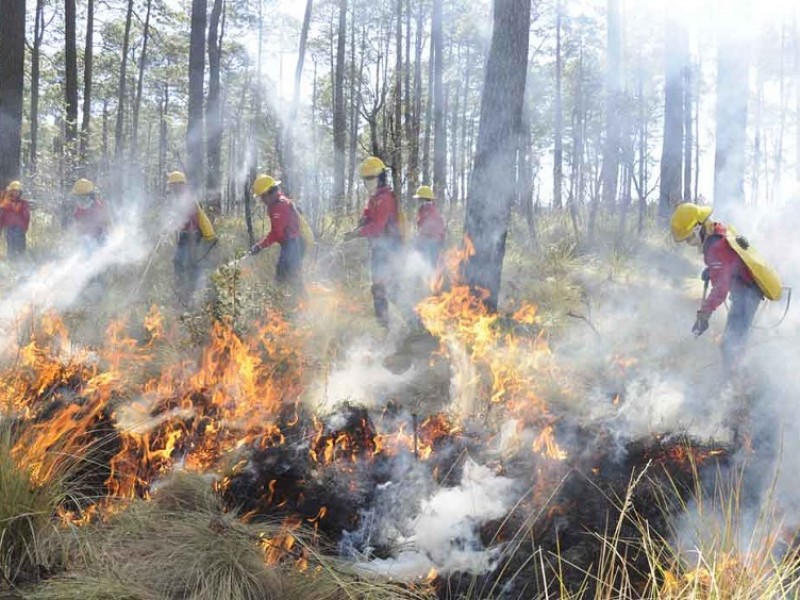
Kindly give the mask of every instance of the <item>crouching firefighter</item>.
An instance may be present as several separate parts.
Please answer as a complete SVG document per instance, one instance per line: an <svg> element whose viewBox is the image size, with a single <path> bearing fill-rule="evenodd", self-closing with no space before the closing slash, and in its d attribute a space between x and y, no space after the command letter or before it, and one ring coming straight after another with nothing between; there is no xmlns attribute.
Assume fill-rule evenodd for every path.
<svg viewBox="0 0 800 600"><path fill-rule="evenodd" d="M359 227L343 236L345 241L361 237L368 238L370 245L370 263L372 284L371 288L375 315L380 325L388 329L389 325L389 286L397 285L393 262L397 260L402 247L402 213L399 209L395 195L387 181L387 167L379 157L369 157L361 164L359 173L364 182L369 194L368 203L359 222Z"/></svg>
<svg viewBox="0 0 800 600"><path fill-rule="evenodd" d="M6 189L5 199L0 206L0 229L5 229L7 244L7 256L9 260L14 261L22 257L26 250L26 236L30 221L30 205L22 196L22 185L19 181L15 180L9 183Z"/></svg>
<svg viewBox="0 0 800 600"><path fill-rule="evenodd" d="M779 276L750 245L748 241L731 227L709 220L713 208L685 202L676 207L671 219L671 231L676 242L685 242L701 249L706 267L703 277L707 291L710 283L711 291L704 297L691 332L699 337L708 329L711 315L730 295L731 303L722 342L723 369L728 376L735 372L745 353L746 345L757 310L765 297L771 300L780 300L782 292L782 284Z"/></svg>
<svg viewBox="0 0 800 600"><path fill-rule="evenodd" d="M251 247L249 255L255 255L265 248L277 243L281 248L276 270L276 280L302 290L302 265L307 246L313 244L313 235L306 221L291 199L284 196L280 188L281 182L266 174L259 174L251 186L251 193L267 206L271 226L269 234L262 240Z"/></svg>
<svg viewBox="0 0 800 600"><path fill-rule="evenodd" d="M185 174L179 171L174 171L167 174L167 185L169 194L173 197L178 214L182 223L178 231L175 251L173 261L176 292L181 304L188 305L200 281L202 262L216 243L216 235L210 220L197 201L191 197Z"/></svg>

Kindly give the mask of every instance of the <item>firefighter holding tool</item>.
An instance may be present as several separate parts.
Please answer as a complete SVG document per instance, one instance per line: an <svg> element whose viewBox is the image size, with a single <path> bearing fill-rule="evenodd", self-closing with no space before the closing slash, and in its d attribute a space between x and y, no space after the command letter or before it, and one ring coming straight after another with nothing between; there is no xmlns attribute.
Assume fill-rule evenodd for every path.
<svg viewBox="0 0 800 600"><path fill-rule="evenodd" d="M745 352L747 342L757 310L764 299L780 300L783 288L779 275L734 228L710 219L712 208L691 203L682 203L676 207L671 219L671 232L676 242L685 242L702 250L706 268L704 278L706 290L710 284L710 293L705 295L697 315L692 331L696 336L702 335L708 328L711 315L730 296L731 304L723 336L722 347L723 366L727 375L735 372Z"/></svg>

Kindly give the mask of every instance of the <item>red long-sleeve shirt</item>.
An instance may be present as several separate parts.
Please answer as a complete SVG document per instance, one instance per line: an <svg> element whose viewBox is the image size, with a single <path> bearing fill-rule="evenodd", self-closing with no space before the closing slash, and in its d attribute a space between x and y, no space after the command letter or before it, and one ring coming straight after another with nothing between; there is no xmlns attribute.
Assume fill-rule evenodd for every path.
<svg viewBox="0 0 800 600"><path fill-rule="evenodd" d="M91 237L100 238L105 232L109 224L109 217L106 205L101 199L96 199L87 207L77 206L74 211L74 218L77 230L79 234Z"/></svg>
<svg viewBox="0 0 800 600"><path fill-rule="evenodd" d="M417 219L417 231L420 239L440 242L444 242L446 233L446 228L444 220L433 202L425 202L418 208Z"/></svg>
<svg viewBox="0 0 800 600"><path fill-rule="evenodd" d="M378 238L389 235L395 235L395 231L398 221L398 206L393 191L387 187L382 187L377 190L375 194L370 197L363 213L362 220L365 224L358 228L358 234L363 237L372 238Z"/></svg>
<svg viewBox="0 0 800 600"><path fill-rule="evenodd" d="M7 199L0 206L0 229L5 228L19 228L27 232L30 221L30 210L28 202L20 198L15 201Z"/></svg>
<svg viewBox="0 0 800 600"><path fill-rule="evenodd" d="M715 310L724 302L732 288L738 285L752 285L754 281L752 274L744 262L730 245L726 238L727 229L723 224L715 223L713 232L706 240L703 248L704 260L707 265L712 288L710 293L702 304L701 311L711 313Z"/></svg>
<svg viewBox="0 0 800 600"><path fill-rule="evenodd" d="M289 239L298 238L300 233L299 221L291 200L282 195L277 200L268 206L268 213L271 224L271 229L269 233L258 245L262 248L268 247L275 243L282 244Z"/></svg>

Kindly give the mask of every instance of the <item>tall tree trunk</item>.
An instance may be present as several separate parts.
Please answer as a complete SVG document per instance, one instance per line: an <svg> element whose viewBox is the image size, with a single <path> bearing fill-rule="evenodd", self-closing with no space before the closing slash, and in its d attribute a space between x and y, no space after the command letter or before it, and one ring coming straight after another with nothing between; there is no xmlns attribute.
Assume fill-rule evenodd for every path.
<svg viewBox="0 0 800 600"><path fill-rule="evenodd" d="M431 40L429 55L428 79L426 105L425 126L422 163L423 169L422 182L426 184L430 185L431 181L430 176L431 170L430 157L432 136L433 114L434 78L435 46Z"/></svg>
<svg viewBox="0 0 800 600"><path fill-rule="evenodd" d="M518 191L521 204L528 228L529 240L531 247L535 248L537 244L535 216L534 186L533 177L532 152L532 135L530 121L530 112L526 105L522 110L522 116L518 146Z"/></svg>
<svg viewBox="0 0 800 600"><path fill-rule="evenodd" d="M127 70L131 27L133 7L133 0L128 0L124 32L122 53L117 98L117 111L115 131L115 160L119 161L122 159L124 127L124 112L127 99Z"/></svg>
<svg viewBox="0 0 800 600"><path fill-rule="evenodd" d="M76 0L65 0L65 11L64 15L65 31L65 96L66 118L65 128L68 151L71 155L73 151L73 145L77 137L78 99L77 49L76 44Z"/></svg>
<svg viewBox="0 0 800 600"><path fill-rule="evenodd" d="M86 34L84 56L84 81L82 115L80 146L80 163L85 166L87 159L91 121L92 80L93 78L93 54L94 6L94 0L87 0L87 13Z"/></svg>
<svg viewBox="0 0 800 600"><path fill-rule="evenodd" d="M347 189L346 194L348 212L354 197L355 175L357 160L357 151L359 132L359 105L361 100L365 55L365 39L362 39L359 67L357 72L355 67L356 47L356 32L355 21L353 18L351 28L351 37L350 41L351 55L350 88L351 103L350 118L350 130L348 156Z"/></svg>
<svg viewBox="0 0 800 600"><path fill-rule="evenodd" d="M415 47L413 86L413 99L411 113L412 115L408 138L410 142L408 171L409 183L409 189L415 189L420 183L419 165L420 161L420 141L422 110L422 55L423 45L424 11L423 3L419 1L416 19ZM408 8L410 13L411 6L410 2Z"/></svg>
<svg viewBox="0 0 800 600"><path fill-rule="evenodd" d="M446 185L446 169L447 151L446 126L444 110L444 87L443 78L444 64L443 21L442 8L443 0L433 0L432 43L434 58L434 133L433 184L439 191L438 193L442 194Z"/></svg>
<svg viewBox="0 0 800 600"><path fill-rule="evenodd" d="M700 137L701 91L702 75L703 71L702 66L702 55L698 53L696 65L696 73L694 83L695 88L694 95L695 100L694 105L695 114L694 119L694 142L695 146L694 151L694 186L692 198L696 200L699 198L699 183L700 161Z"/></svg>
<svg viewBox="0 0 800 600"><path fill-rule="evenodd" d="M666 18L665 75L664 134L663 143L659 203L659 217L665 220L669 218L675 205L679 204L683 191L682 184L683 168L684 98L684 72L688 50L688 40L685 30L674 19Z"/></svg>
<svg viewBox="0 0 800 600"><path fill-rule="evenodd" d="M218 193L220 189L221 177L223 116L220 95L220 67L222 47L222 40L224 33L224 0L214 0L209 22L208 33L208 41L209 87L206 110L207 170L206 184L209 192ZM222 27L219 26L222 19Z"/></svg>
<svg viewBox="0 0 800 600"><path fill-rule="evenodd" d="M774 194L778 197L782 194L781 183L782 179L783 163L784 140L786 124L787 100L785 76L786 32L786 24L781 24L781 46L779 64L779 89L780 117L778 135L775 157L773 187ZM798 152L800 155L800 147L798 147Z"/></svg>
<svg viewBox="0 0 800 600"><path fill-rule="evenodd" d="M160 179L167 170L166 160L168 141L167 115L169 107L169 84L165 82L164 86L163 97L159 105L159 138L158 161L158 169L157 173ZM156 189L164 190L165 186L156 186Z"/></svg>
<svg viewBox="0 0 800 600"><path fill-rule="evenodd" d="M142 48L139 59L139 64L135 97L132 114L132 141L130 151L130 155L133 157L138 148L139 119L143 89L144 74L147 62L147 53L150 31L150 21L152 0L147 0L146 5L146 13L143 31Z"/></svg>
<svg viewBox="0 0 800 600"><path fill-rule="evenodd" d="M207 18L207 0L192 0L189 58L189 89L187 135L186 143L187 153L186 173L189 183L195 191L200 191L204 182L204 159L205 155L204 136L204 113L203 109L205 65L205 49Z"/></svg>
<svg viewBox="0 0 800 600"><path fill-rule="evenodd" d="M334 91L333 120L334 164L333 201L332 206L338 210L343 208L345 197L345 171L346 167L345 154L347 120L347 111L344 98L345 64L345 52L347 31L346 27L347 19L347 0L339 0L339 7Z"/></svg>
<svg viewBox="0 0 800 600"><path fill-rule="evenodd" d="M744 205L744 186L747 110L749 94L749 47L743 38L730 36L718 41L717 77L716 135L714 190L714 206L723 216L729 208Z"/></svg>
<svg viewBox="0 0 800 600"><path fill-rule="evenodd" d="M684 108L684 163L683 200L688 202L693 200L692 189L692 172L693 132L693 68L688 53L688 39L687 42L687 48L686 63L684 69Z"/></svg>
<svg viewBox="0 0 800 600"><path fill-rule="evenodd" d="M450 170L451 186L451 192L450 196L453 203L457 203L459 196L458 169L458 153L460 106L460 86L456 81L450 84L452 91L448 93L454 98L452 110L448 111L450 115L450 154L451 166Z"/></svg>
<svg viewBox="0 0 800 600"><path fill-rule="evenodd" d="M30 170L32 174L36 172L38 157L38 141L40 81L40 58L45 26L44 17L44 0L37 0L36 4L34 22L34 37L31 49L31 81L30 104Z"/></svg>
<svg viewBox="0 0 800 600"><path fill-rule="evenodd" d="M562 0L558 0L556 10L556 45L555 90L555 113L553 187L553 208L559 211L562 207L563 157L563 117L562 94L562 73L563 69L562 52L562 19L563 9Z"/></svg>
<svg viewBox="0 0 800 600"><path fill-rule="evenodd" d="M751 186L750 201L753 205L758 203L760 194L760 168L762 157L762 109L764 101L764 81L763 72L759 69L756 93L754 124L753 152L751 174Z"/></svg>
<svg viewBox="0 0 800 600"><path fill-rule="evenodd" d="M464 270L466 281L473 290L483 289L488 292L485 302L488 308L496 310L498 304L505 247L512 204L516 195L515 184L515 163L525 91L528 58L531 11L531 0L495 0L492 38L487 60L481 104L480 124L474 168L472 174L467 202L465 234L474 246L474 254L467 259Z"/></svg>
<svg viewBox="0 0 800 600"><path fill-rule="evenodd" d="M292 194L292 185L297 186L298 179L294 164L294 149L293 130L299 107L300 89L308 35L313 7L313 0L307 0L299 43L298 58L295 73L293 94L288 117L279 146L283 164L283 180L285 189Z"/></svg>
<svg viewBox="0 0 800 600"><path fill-rule="evenodd" d="M392 161L392 171L393 187L402 207L402 151L403 131L402 118L403 114L402 85L402 70L403 66L402 59L403 42L402 27L402 12L403 0L396 0L395 8L396 12L395 47L395 62L394 109L393 119L394 125Z"/></svg>
<svg viewBox="0 0 800 600"><path fill-rule="evenodd" d="M9 180L19 177L21 158L21 132L23 105L25 32L25 0L6 0L3 4L2 18L0 18L0 89L0 185L4 185Z"/></svg>
<svg viewBox="0 0 800 600"><path fill-rule="evenodd" d="M606 83L606 133L603 151L601 181L602 179L602 202L607 207L613 207L617 197L617 186L619 171L621 102L622 88L621 66L622 54L621 0L607 0L607 60ZM593 199L588 228L589 237L593 238L598 208L599 196L595 195Z"/></svg>

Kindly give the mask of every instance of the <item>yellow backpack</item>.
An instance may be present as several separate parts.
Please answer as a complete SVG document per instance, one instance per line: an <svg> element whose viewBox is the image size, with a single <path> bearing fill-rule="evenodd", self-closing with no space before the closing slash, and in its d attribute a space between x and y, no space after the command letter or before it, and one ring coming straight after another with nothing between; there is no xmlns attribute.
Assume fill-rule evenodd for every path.
<svg viewBox="0 0 800 600"><path fill-rule="evenodd" d="M292 206L298 219L299 231L300 236L304 245L303 251L307 252L313 248L315 244L315 239L313 231L301 210L292 202Z"/></svg>
<svg viewBox="0 0 800 600"><path fill-rule="evenodd" d="M197 205L198 225L202 238L206 241L211 242L216 240L215 232L212 224L208 216L198 203Z"/></svg>
<svg viewBox="0 0 800 600"><path fill-rule="evenodd" d="M726 231L726 239L731 247L748 267L756 283L766 298L776 301L781 299L783 287L779 274L743 237L738 235L734 228L728 227Z"/></svg>

